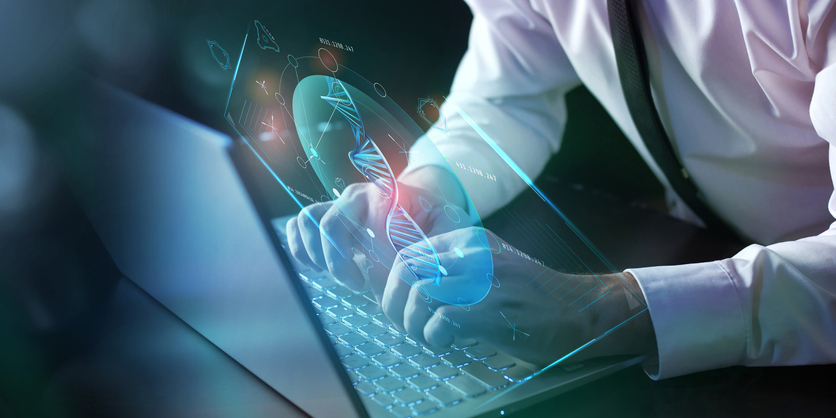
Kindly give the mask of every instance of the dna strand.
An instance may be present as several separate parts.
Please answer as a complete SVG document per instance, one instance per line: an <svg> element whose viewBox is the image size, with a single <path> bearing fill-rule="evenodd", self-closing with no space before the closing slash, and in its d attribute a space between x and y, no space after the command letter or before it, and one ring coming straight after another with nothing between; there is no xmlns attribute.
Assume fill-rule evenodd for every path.
<svg viewBox="0 0 836 418"><path fill-rule="evenodd" d="M434 247L420 228L404 209L398 203L398 190L397 183L389 165L375 143L367 134L360 114L351 96L341 81L328 76L329 89L328 96L319 96L332 106L348 121L356 141L356 148L349 152L348 156L354 167L364 175L375 187L380 194L391 202L385 224L386 234L401 260L418 280L432 279L436 286L440 285L442 276L447 274L444 267L440 265L439 257Z"/></svg>

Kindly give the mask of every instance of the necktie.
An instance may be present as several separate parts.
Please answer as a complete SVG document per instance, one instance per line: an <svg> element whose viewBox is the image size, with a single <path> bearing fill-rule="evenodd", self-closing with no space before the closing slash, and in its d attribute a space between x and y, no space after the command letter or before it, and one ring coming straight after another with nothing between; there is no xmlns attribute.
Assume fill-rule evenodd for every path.
<svg viewBox="0 0 836 418"><path fill-rule="evenodd" d="M705 202L686 169L682 166L664 129L652 99L646 54L639 29L638 17L632 0L607 0L610 26L619 77L629 111L644 144L676 193L699 218L705 223L708 228L728 237L736 236L729 227Z"/></svg>

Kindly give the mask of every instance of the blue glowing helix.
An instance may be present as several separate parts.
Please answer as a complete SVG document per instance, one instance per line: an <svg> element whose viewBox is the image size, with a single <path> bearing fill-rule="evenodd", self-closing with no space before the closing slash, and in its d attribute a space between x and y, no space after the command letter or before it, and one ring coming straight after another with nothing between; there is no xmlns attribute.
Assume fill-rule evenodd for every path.
<svg viewBox="0 0 836 418"><path fill-rule="evenodd" d="M329 87L328 96L320 96L338 111L348 121L356 141L356 147L348 155L351 162L376 188L381 195L391 201L385 225L387 237L401 260L418 280L432 279L436 285L440 285L444 270L441 266L437 252L426 236L414 221L398 203L398 191L397 182L386 159L366 132L359 112L349 93L341 81L327 76Z"/></svg>

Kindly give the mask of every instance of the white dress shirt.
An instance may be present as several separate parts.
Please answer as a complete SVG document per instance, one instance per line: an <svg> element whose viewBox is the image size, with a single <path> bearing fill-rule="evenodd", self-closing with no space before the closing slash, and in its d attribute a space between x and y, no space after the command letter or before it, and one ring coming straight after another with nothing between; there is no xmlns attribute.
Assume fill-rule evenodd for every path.
<svg viewBox="0 0 836 418"><path fill-rule="evenodd" d="M703 263L627 270L636 277L647 299L658 342L658 363L644 365L652 378L663 378L732 365L768 366L836 362L836 238L834 180L828 166L836 164L836 10L835 1L803 0L645 0L641 8L642 32L649 56L652 92L663 123L685 167L714 210L742 236L756 242L729 259ZM458 106L492 137L530 178L535 178L558 149L566 118L564 94L581 82L597 97L667 189L674 216L699 223L677 198L643 144L629 114L618 78L605 0L469 0L474 19L467 52L458 69L448 102L442 108L449 135L434 129L428 135L443 155L497 175L496 185L489 194L481 178L460 176L477 212L484 217L507 203L526 187L453 108ZM416 153L410 169L433 162ZM414 151L428 145L427 135L416 143Z"/></svg>

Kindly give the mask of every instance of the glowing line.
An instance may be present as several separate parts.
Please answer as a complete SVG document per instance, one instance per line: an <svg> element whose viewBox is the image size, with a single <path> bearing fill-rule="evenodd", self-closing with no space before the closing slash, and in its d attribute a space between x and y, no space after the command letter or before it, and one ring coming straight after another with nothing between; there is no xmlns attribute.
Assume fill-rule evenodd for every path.
<svg viewBox="0 0 836 418"><path fill-rule="evenodd" d="M576 227L533 183L533 182L511 158L491 139L489 135L482 130L462 109L453 102L447 101L450 105L454 107L463 118L495 151L524 181L541 199L547 203L561 216L564 221L575 233L598 257L611 271L615 272L616 270L609 261L604 258L594 245L585 238Z"/></svg>
<svg viewBox="0 0 836 418"><path fill-rule="evenodd" d="M233 126L236 131L244 142L280 184L290 196L303 210L319 229L322 233L334 247L345 259L349 259L336 244L330 236L322 230L319 223L305 207L301 203L274 171L264 160L261 156L238 130Z"/></svg>
<svg viewBox="0 0 836 418"><path fill-rule="evenodd" d="M238 72L240 68L240 64L242 59L247 42L249 31L245 35L244 42L243 42L241 50L233 77L229 92L228 99L226 106L225 113L228 113L229 105L237 77Z"/></svg>
<svg viewBox="0 0 836 418"><path fill-rule="evenodd" d="M327 129L333 116L337 109L336 110L336 106L332 111L332 113L327 122L319 139L315 147L313 148L316 150L321 142L321 141L324 136L325 132L327 132Z"/></svg>
<svg viewBox="0 0 836 418"><path fill-rule="evenodd" d="M525 285L527 286L529 285L541 275L545 272L549 270L550 268L551 267L546 267L543 271L536 276L529 282Z"/></svg>
<svg viewBox="0 0 836 418"><path fill-rule="evenodd" d="M595 338L586 343L530 376L513 385L497 395L481 404L476 408L481 408L513 390L528 381L555 366L563 362L570 357L585 348L604 337L647 310L647 308L645 308L601 335L601 336Z"/></svg>

